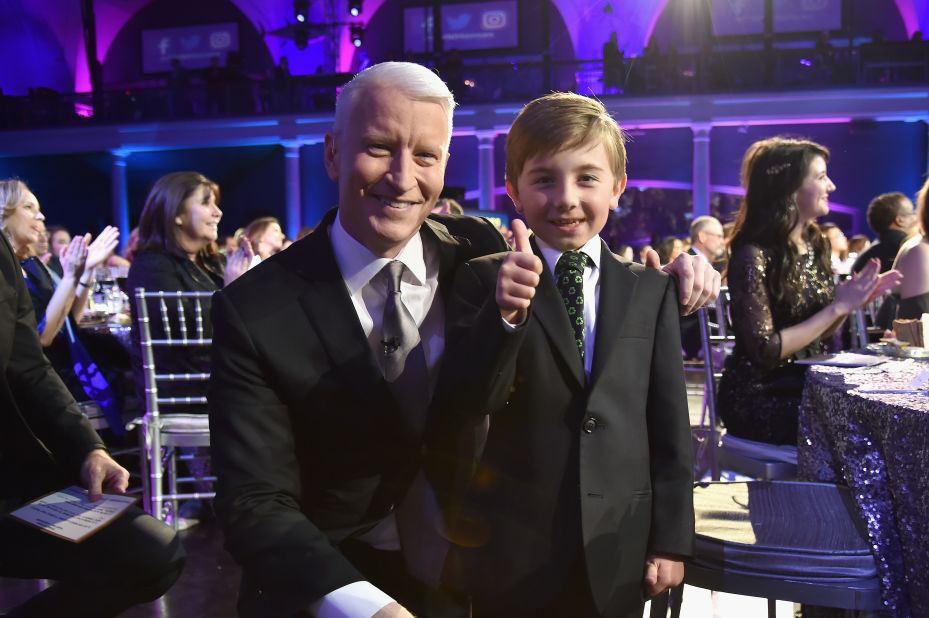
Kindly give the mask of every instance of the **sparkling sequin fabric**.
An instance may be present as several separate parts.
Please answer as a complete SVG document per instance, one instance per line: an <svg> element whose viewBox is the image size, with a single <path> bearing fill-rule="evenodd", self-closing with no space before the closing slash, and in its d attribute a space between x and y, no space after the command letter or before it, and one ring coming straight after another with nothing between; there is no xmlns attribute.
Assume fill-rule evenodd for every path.
<svg viewBox="0 0 929 618"><path fill-rule="evenodd" d="M802 480L828 481L849 485L867 531L880 574L884 604L893 617L929 616L929 396L916 394L867 394L859 392L860 388L883 389L904 389L918 373L929 368L929 362L901 359L863 368L812 367L808 374L800 412L799 475Z"/></svg>
<svg viewBox="0 0 929 618"><path fill-rule="evenodd" d="M830 303L835 295L831 276L820 263L817 253L811 251L800 257L801 262L791 275L798 291L797 297L775 303L770 294L768 275L770 258L764 250L754 245L738 247L730 259L728 277L731 299L730 314L736 340L732 355L727 359L718 394L718 409L729 433L744 438L778 444L796 444L798 410L803 388L805 367L794 364L793 360L823 352L822 342L817 341L787 360L780 360L781 341L779 331L803 321Z"/></svg>

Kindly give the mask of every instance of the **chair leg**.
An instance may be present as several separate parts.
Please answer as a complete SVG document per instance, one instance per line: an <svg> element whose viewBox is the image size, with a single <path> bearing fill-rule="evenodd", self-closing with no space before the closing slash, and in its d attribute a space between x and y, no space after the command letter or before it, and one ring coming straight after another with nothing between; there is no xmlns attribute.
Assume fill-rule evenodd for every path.
<svg viewBox="0 0 929 618"><path fill-rule="evenodd" d="M650 608L649 618L667 618L667 613L669 605L669 601L670 591L667 591L652 598Z"/></svg>
<svg viewBox="0 0 929 618"><path fill-rule="evenodd" d="M168 464L168 489L171 507L172 517L172 524L174 529L178 531L179 519L179 506L176 496L178 492L177 487L177 463L176 459L177 451L176 447L171 447L166 453Z"/></svg>
<svg viewBox="0 0 929 618"><path fill-rule="evenodd" d="M670 611L670 618L679 618L681 613L683 599L684 583L678 586L669 590L669 597L668 599Z"/></svg>
<svg viewBox="0 0 929 618"><path fill-rule="evenodd" d="M768 618L776 618L776 600L769 598L767 601L767 612Z"/></svg>

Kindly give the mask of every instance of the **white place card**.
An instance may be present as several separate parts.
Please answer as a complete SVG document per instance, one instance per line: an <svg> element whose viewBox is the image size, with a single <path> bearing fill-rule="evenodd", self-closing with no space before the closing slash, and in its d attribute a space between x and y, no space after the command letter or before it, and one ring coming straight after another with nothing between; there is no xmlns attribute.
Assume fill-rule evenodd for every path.
<svg viewBox="0 0 929 618"><path fill-rule="evenodd" d="M98 531L111 522L135 502L136 498L128 496L104 494L100 500L91 503L86 489L76 486L72 486L44 496L33 501L10 513L10 515L47 533L74 542L78 542Z"/></svg>

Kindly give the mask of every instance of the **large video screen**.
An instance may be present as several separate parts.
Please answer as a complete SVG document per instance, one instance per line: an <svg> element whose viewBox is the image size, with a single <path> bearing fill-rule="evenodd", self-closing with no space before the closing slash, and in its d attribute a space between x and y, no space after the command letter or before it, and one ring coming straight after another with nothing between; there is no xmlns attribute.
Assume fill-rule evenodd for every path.
<svg viewBox="0 0 929 618"><path fill-rule="evenodd" d="M734 36L764 34L764 0L711 0L711 16L714 36Z"/></svg>
<svg viewBox="0 0 929 618"><path fill-rule="evenodd" d="M209 66L211 57L218 57L221 65L225 65L226 54L239 51L239 39L238 26L235 22L164 29L142 30L142 50L143 72L148 73L171 72L171 61L177 58L185 69L197 69Z"/></svg>
<svg viewBox="0 0 929 618"><path fill-rule="evenodd" d="M842 29L842 0L773 0L773 28L775 33L814 32Z"/></svg>
<svg viewBox="0 0 929 618"><path fill-rule="evenodd" d="M518 43L518 0L498 0L491 2L483 2L443 4L440 9L441 26L443 47L445 51L456 49L462 51L509 48L516 47ZM407 52L424 53L432 51L433 28L431 7L409 7L404 10L404 47Z"/></svg>

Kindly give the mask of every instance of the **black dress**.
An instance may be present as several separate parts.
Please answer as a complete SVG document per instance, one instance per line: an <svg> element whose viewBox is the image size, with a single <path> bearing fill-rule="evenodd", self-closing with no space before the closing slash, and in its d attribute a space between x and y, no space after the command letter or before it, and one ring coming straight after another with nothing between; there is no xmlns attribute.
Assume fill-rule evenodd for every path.
<svg viewBox="0 0 929 618"><path fill-rule="evenodd" d="M136 254L128 274L126 285L131 301L132 323L132 364L138 392L144 399L144 384L135 297L136 288L143 288L149 291L201 291L214 292L222 288L224 264L218 255L216 261L202 268L189 259L158 251L147 251ZM210 369L210 348L172 348L158 347L153 350L158 371L168 373L208 373ZM171 383L161 383L158 388L161 396L206 396L207 382L199 383L182 383L181 388L173 388ZM164 336L161 319L150 319L153 338L160 338ZM210 323L205 320L205 337L212 337L212 331ZM208 300L203 305L204 315L209 316L210 305ZM200 411L189 405L184 411ZM150 316L154 308L149 306ZM175 319L171 319L172 325L177 323Z"/></svg>
<svg viewBox="0 0 929 618"><path fill-rule="evenodd" d="M923 313L929 313L929 292L923 294L900 300L897 315L897 319L920 319Z"/></svg>
<svg viewBox="0 0 929 618"><path fill-rule="evenodd" d="M794 360L821 353L824 349L823 341L817 340L785 360L781 360L781 330L802 322L831 303L834 297L834 286L831 273L821 263L818 253L812 251L799 258L800 263L790 275L798 291L796 297L778 302L773 301L767 279L770 271L770 255L756 245L745 245L736 249L730 260L728 275L731 304L730 310L736 341L732 355L727 360L719 388L718 403L719 414L731 435L776 444L796 444L799 406L804 383L805 366L795 364Z"/></svg>

